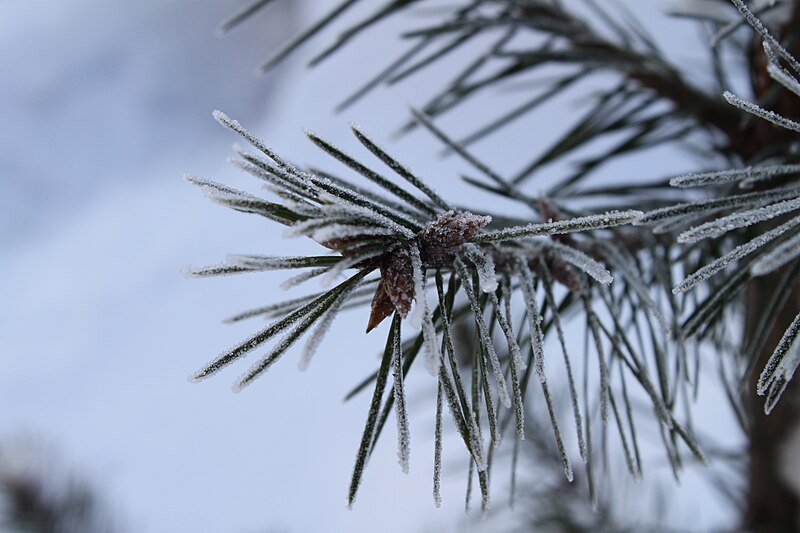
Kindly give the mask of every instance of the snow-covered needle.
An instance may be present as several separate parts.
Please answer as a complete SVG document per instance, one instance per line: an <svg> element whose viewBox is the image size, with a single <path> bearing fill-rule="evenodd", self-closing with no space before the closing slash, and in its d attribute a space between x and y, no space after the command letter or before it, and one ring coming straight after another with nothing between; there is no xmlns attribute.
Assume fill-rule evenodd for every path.
<svg viewBox="0 0 800 533"><path fill-rule="evenodd" d="M482 233L473 238L472 242L494 242L536 236L542 236L594 230L618 226L637 221L645 213L635 210L627 210L625 211L611 211L604 213L585 216L551 222L535 223Z"/></svg>

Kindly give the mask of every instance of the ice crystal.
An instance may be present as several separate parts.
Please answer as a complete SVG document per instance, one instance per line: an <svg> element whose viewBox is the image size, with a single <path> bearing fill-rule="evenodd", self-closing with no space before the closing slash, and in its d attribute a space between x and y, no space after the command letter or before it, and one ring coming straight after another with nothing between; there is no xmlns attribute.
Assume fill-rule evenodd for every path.
<svg viewBox="0 0 800 533"><path fill-rule="evenodd" d="M437 508L441 507L442 500L441 493L442 450L442 414L443 408L442 395L442 385L440 380L437 387L437 394L435 420L435 426L434 437L435 441L434 448L434 461L433 484L433 495L434 503Z"/></svg>
<svg viewBox="0 0 800 533"><path fill-rule="evenodd" d="M314 331L304 347L298 367L301 371L306 371L316 351L324 338L342 306L359 286L361 282L356 282L346 288L329 308L319 321Z"/></svg>
<svg viewBox="0 0 800 533"><path fill-rule="evenodd" d="M547 241L542 241L542 245L548 252L562 260L576 267L584 272L600 283L605 285L610 284L613 280L611 273L601 264L591 257L574 247L552 240Z"/></svg>
<svg viewBox="0 0 800 533"><path fill-rule="evenodd" d="M456 270L469 300L471 309L474 316L485 357L489 359L494 374L500 400L505 407L511 407L511 401L507 390L505 378L497 355L486 323L483 315L483 311L480 305L476 294L470 280L470 273L464 264L460 259L456 259L455 264Z"/></svg>
<svg viewBox="0 0 800 533"><path fill-rule="evenodd" d="M679 235L677 241L683 243L693 243L706 238L714 238L733 230L750 226L757 223L771 219L786 213L800 209L800 197L766 206L734 213L692 228Z"/></svg>
<svg viewBox="0 0 800 533"><path fill-rule="evenodd" d="M541 328L541 316L536 301L535 291L532 274L526 260L522 257L517 257L517 269L519 274L521 286L527 310L527 316L532 353L533 353L534 367L538 379L542 382L545 380L543 350L543 334Z"/></svg>
<svg viewBox="0 0 800 533"><path fill-rule="evenodd" d="M394 329L391 341L392 343L392 363L394 384L393 388L395 404L397 424L398 444L398 460L402 470L405 474L409 472L410 449L410 432L406 406L404 386L403 353L401 345L401 332L400 323Z"/></svg>
<svg viewBox="0 0 800 533"><path fill-rule="evenodd" d="M762 395L767 394L767 400L765 404L765 413L769 414L777 403L800 363L800 313L795 318L789 327L784 333L775 350L762 371L757 384L757 394Z"/></svg>
<svg viewBox="0 0 800 533"><path fill-rule="evenodd" d="M722 96L732 105L785 129L791 130L796 132L800 132L800 123L784 117L774 112L765 109L753 103L739 97L728 91L725 91Z"/></svg>
<svg viewBox="0 0 800 533"><path fill-rule="evenodd" d="M792 236L773 249L759 257L752 265L750 269L751 273L755 276L760 276L775 271L794 259L800 254L800 232Z"/></svg>
<svg viewBox="0 0 800 533"><path fill-rule="evenodd" d="M766 232L743 244L738 246L728 253L701 268L678 284L672 291L675 295L689 290L699 283L707 279L721 270L731 263L755 251L781 235L790 229L800 224L800 216L797 216L785 223L773 229Z"/></svg>
<svg viewBox="0 0 800 533"><path fill-rule="evenodd" d="M536 223L483 233L472 240L476 242L495 242L516 239L525 237L561 234L613 227L637 221L644 215L641 211L633 210L613 211L570 219L540 223Z"/></svg>
<svg viewBox="0 0 800 533"><path fill-rule="evenodd" d="M421 310L420 315L424 342L427 356L426 359L426 367L433 377L438 373L438 368L440 361L440 355L438 347L438 341L430 310L427 303L425 287L425 275L419 251L415 245L410 248L410 255L413 273L414 293L416 301L417 309Z"/></svg>
<svg viewBox="0 0 800 533"><path fill-rule="evenodd" d="M684 188L723 184L734 181L742 181L742 186L746 186L754 180L771 178L777 176L796 173L800 172L800 165L770 165L768 166L752 166L736 169L730 169L698 173L690 173L673 178L669 181L671 186Z"/></svg>
<svg viewBox="0 0 800 533"><path fill-rule="evenodd" d="M495 265L491 255L485 253L476 245L467 242L463 247L466 256L475 266L477 271L482 292L487 293L492 293L496 291L498 286L497 277L495 270Z"/></svg>
<svg viewBox="0 0 800 533"><path fill-rule="evenodd" d="M316 277L326 274L330 269L330 267L324 267L322 268L317 268L291 277L287 279L280 284L281 289L288 290Z"/></svg>
<svg viewBox="0 0 800 533"><path fill-rule="evenodd" d="M360 129L355 125L351 125L351 129L361 143L370 151L396 173L426 195L436 205L445 210L450 210L451 208L449 204L404 165L392 157L387 152L371 139Z"/></svg>

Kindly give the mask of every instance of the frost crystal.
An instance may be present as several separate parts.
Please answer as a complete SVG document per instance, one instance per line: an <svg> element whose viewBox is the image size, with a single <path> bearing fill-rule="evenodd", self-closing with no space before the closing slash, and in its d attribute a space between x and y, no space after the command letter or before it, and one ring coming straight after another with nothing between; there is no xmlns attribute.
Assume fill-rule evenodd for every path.
<svg viewBox="0 0 800 533"><path fill-rule="evenodd" d="M412 324L419 329L422 325L427 307L425 280L425 269L422 263L419 250L417 246L412 245L410 250L414 279L414 296L416 304L411 318Z"/></svg>
<svg viewBox="0 0 800 533"><path fill-rule="evenodd" d="M782 337L774 352L767 363L759 378L757 385L757 394L762 395L768 393L764 411L768 415L777 403L800 363L800 315L797 315Z"/></svg>
<svg viewBox="0 0 800 533"><path fill-rule="evenodd" d="M442 500L441 493L442 450L442 412L443 408L442 395L442 385L440 380L437 389L437 396L435 420L435 429L434 464L433 487L433 495L434 503L437 508L441 507Z"/></svg>
<svg viewBox="0 0 800 533"><path fill-rule="evenodd" d="M414 209L418 210L423 213L432 214L436 212L427 204L387 179L373 171L346 154L329 142L321 138L312 132L306 130L306 134L312 142L342 163L389 192L394 196L402 201L403 206L392 202L394 206L408 214L414 214Z"/></svg>
<svg viewBox="0 0 800 533"><path fill-rule="evenodd" d="M349 224L330 224L312 232L310 237L316 241L324 245L331 241L354 238L361 238L369 236L390 236L395 235L393 231L389 229L380 227L360 226Z"/></svg>
<svg viewBox="0 0 800 533"><path fill-rule="evenodd" d="M566 262L576 267L584 272L600 283L605 285L610 284L613 280L611 273L601 264L594 259L574 247L563 244L557 241L550 240L548 241L543 241L542 245L551 253Z"/></svg>
<svg viewBox="0 0 800 533"><path fill-rule="evenodd" d="M368 199L357 192L337 185L326 179L321 180L317 177L316 181L325 188L333 191L337 195L325 193L320 199L330 202L322 207L322 211L330 217L341 216L355 218L365 218L379 225L390 229L394 232L407 238L413 237L414 233L393 219L398 218L402 223L416 225L405 217L398 215ZM342 198L348 203L342 203Z"/></svg>
<svg viewBox="0 0 800 533"><path fill-rule="evenodd" d="M405 474L409 472L410 449L410 432L406 406L404 386L403 355L403 351L401 345L401 333L399 323L392 336L392 358L393 362L394 396L396 412L398 441L398 460L402 470Z"/></svg>
<svg viewBox="0 0 800 533"><path fill-rule="evenodd" d="M289 224L293 221L287 218L287 210L279 204L272 203L245 192L230 188L212 181L187 175L183 178L200 187L207 198L216 203L233 209L242 212L257 214L276 221L282 224Z"/></svg>
<svg viewBox="0 0 800 533"><path fill-rule="evenodd" d="M683 232L677 239L680 243L693 243L706 238L714 238L735 229L747 227L760 222L771 219L783 214L800 209L800 198L797 198L766 206L735 213L706 223Z"/></svg>
<svg viewBox="0 0 800 533"><path fill-rule="evenodd" d="M732 105L785 129L791 130L796 132L800 132L800 123L794 121L786 118L774 112L765 109L755 104L741 98L725 90L723 97Z"/></svg>
<svg viewBox="0 0 800 533"><path fill-rule="evenodd" d="M567 348L565 336L557 306L553 293L553 287L551 275L543 258L540 257L539 263L541 268L542 278L544 290L545 302L551 308L552 321L556 328L558 340L561 347L565 367L575 423L580 455L585 463L587 460L587 444L583 432L583 425L572 368Z"/></svg>
<svg viewBox="0 0 800 533"><path fill-rule="evenodd" d="M293 269L313 266L334 265L340 262L340 258L333 256L310 256L278 257L244 254L227 254L227 260L233 265L248 269L257 270L278 270Z"/></svg>
<svg viewBox="0 0 800 533"><path fill-rule="evenodd" d="M689 290L699 283L707 279L724 268L730 263L748 255L776 238L790 229L800 224L800 216L797 216L785 223L735 248L730 252L720 257L689 276L671 291L676 294Z"/></svg>
<svg viewBox="0 0 800 533"><path fill-rule="evenodd" d="M545 381L543 351L543 334L541 328L541 316L535 298L535 292L532 275L526 260L522 257L517 257L517 266L520 277L520 283L527 308L527 314L529 329L531 346L534 356L534 367L538 378L543 384Z"/></svg>
<svg viewBox="0 0 800 533"><path fill-rule="evenodd" d="M742 0L732 0L732 1L746 21L764 38L764 47L771 62L777 62L779 56L788 62L796 72L800 72L800 65L793 55L786 50L769 32L763 24L750 10Z"/></svg>
<svg viewBox="0 0 800 533"><path fill-rule="evenodd" d="M355 125L351 123L351 129L361 143L377 157L395 172L406 180L430 198L433 203L446 210L452 209L448 203L414 174L404 165L399 162L389 155L386 151L373 141Z"/></svg>
<svg viewBox="0 0 800 533"><path fill-rule="evenodd" d="M251 272L254 270L243 266L223 264L215 265L197 268L193 268L189 267L183 270L184 275L188 277L200 278L207 277L222 276L247 272Z"/></svg>
<svg viewBox="0 0 800 533"><path fill-rule="evenodd" d="M438 373L441 355L439 351L435 328L431 316L430 310L427 303L425 288L425 277L419 251L416 246L412 246L410 250L410 254L413 273L415 300L416 299L417 310L421 310L421 322L423 334L423 338L427 354L426 363L426 367L433 377Z"/></svg>
<svg viewBox="0 0 800 533"><path fill-rule="evenodd" d="M678 217L684 217L688 215L705 216L721 210L750 206L763 205L775 201L797 197L800 193L800 187L787 187L766 191L762 191L693 202L680 204L654 210L649 212L636 223L640 224L651 224Z"/></svg>
<svg viewBox="0 0 800 533"><path fill-rule="evenodd" d="M513 404L516 422L516 431L518 438L522 440L525 438L524 429L524 412L522 394L522 387L520 381L520 374L526 366L522 359L520 349L509 321L511 317L510 308L510 298L504 296L506 315L501 311L499 300L495 292L489 293L495 313L495 315L506 338L511 356L509 363L512 384ZM504 286L504 291L507 295L508 286Z"/></svg>
<svg viewBox="0 0 800 533"><path fill-rule="evenodd" d="M351 268L360 263L379 257L385 253L384 248L371 248L373 247L362 250L358 250L352 255L346 257L338 262L330 268L323 278L321 283L323 287L330 286L345 269Z"/></svg>
<svg viewBox="0 0 800 533"><path fill-rule="evenodd" d="M716 171L697 173L690 173L673 178L669 181L671 186L684 188L689 187L698 187L712 185L722 184L734 181L742 181L742 186L744 187L753 182L771 178L777 176L796 173L800 172L800 165L776 165L774 166L747 167L739 169L729 169Z"/></svg>
<svg viewBox="0 0 800 533"><path fill-rule="evenodd" d="M764 254L755 261L751 267L751 273L755 276L760 276L776 270L797 257L800 253L800 233L797 233L772 250Z"/></svg>
<svg viewBox="0 0 800 533"><path fill-rule="evenodd" d="M253 380L261 375L267 370L315 323L332 307L353 284L359 284L367 272L362 271L325 294L319 303L308 311L305 317L274 346L272 350L250 369L233 387L237 393Z"/></svg>
<svg viewBox="0 0 800 533"><path fill-rule="evenodd" d="M511 407L511 400L509 396L503 372L497 355L479 303L470 279L470 274L463 262L458 257L455 261L455 266L459 277L469 300L471 309L478 328L479 335L485 354L491 364L498 390L498 394L501 402L506 408Z"/></svg>
<svg viewBox="0 0 800 533"><path fill-rule="evenodd" d="M467 243L463 247L466 257L475 265L479 279L481 291L485 293L492 293L496 291L498 286L494 261L490 255L484 253L479 246L471 243Z"/></svg>
<svg viewBox="0 0 800 533"><path fill-rule="evenodd" d="M321 343L342 306L359 286L361 281L349 285L344 291L342 291L337 299L329 308L320 320L315 330L304 346L303 352L298 367L301 371L306 371L313 356Z"/></svg>
<svg viewBox="0 0 800 533"><path fill-rule="evenodd" d="M278 165L282 169L293 174L299 173L296 168L282 159L263 142L254 136L248 131L237 121L232 119L221 111L215 110L212 115L221 125L240 135L252 145L266 155Z"/></svg>
<svg viewBox="0 0 800 533"><path fill-rule="evenodd" d="M313 278L324 274L330 270L329 266L321 268L317 268L294 276L286 280L280 284L281 289L286 290L299 285Z"/></svg>
<svg viewBox="0 0 800 533"><path fill-rule="evenodd" d="M561 234L613 227L637 221L644 215L641 211L631 210L624 211L612 211L570 219L540 223L535 223L522 226L518 226L486 233L476 237L473 241L478 242L494 242L525 237Z"/></svg>
<svg viewBox="0 0 800 533"><path fill-rule="evenodd" d="M800 83L790 74L784 69L774 63L770 63L767 68L769 73L772 78L791 91L796 95L800 97ZM765 47L769 46L765 42Z"/></svg>

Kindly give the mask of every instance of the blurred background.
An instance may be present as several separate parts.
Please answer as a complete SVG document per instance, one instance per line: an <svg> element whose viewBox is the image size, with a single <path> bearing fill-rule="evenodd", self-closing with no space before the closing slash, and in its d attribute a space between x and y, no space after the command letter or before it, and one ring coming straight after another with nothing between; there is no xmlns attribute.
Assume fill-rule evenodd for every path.
<svg viewBox="0 0 800 533"><path fill-rule="evenodd" d="M386 332L363 336L364 309L344 313L306 373L298 372L291 354L247 391L234 395L229 389L240 368L200 384L189 384L186 378L222 350L255 330L252 322L225 327L219 321L247 308L283 299L278 273L190 281L180 274L183 267L218 263L229 253L289 254L313 249L310 243L283 239L279 227L213 205L180 177L188 172L258 193L258 185L225 163L236 139L211 119L211 110L222 109L295 162L330 168L334 163L303 137L304 126L356 153L348 125L354 120L453 200L481 205L457 180L462 163L438 157L439 147L421 132L397 139L392 135L407 117L407 106L424 101L439 86L445 65L390 90L380 90L338 116L333 107L395 57L401 49L394 38L408 21L390 20L316 69L303 68L314 43L263 78L253 70L277 45L326 12L337 2L280 1L223 39L215 37L215 27L245 2L234 0L179 0L128 2L34 0L0 3L0 246L0 471L9 479L43 478L56 491L83 484L96 496L102 531L158 532L451 531L499 527L463 514L466 461L457 438L446 438L442 510L432 505L433 409L428 408L436 385L418 368L409 377L413 466L408 477L399 471L390 427L371 461L354 511L345 509L346 491L369 399L365 394L343 404L342 397L374 368ZM646 474L652 502L630 497L640 490L618 482L622 513L681 512L687 529L702 530L730 522L729 509L703 475L688 472L677 492L665 464L654 464ZM516 164L503 152L547 145L546 133L566 127L567 100L539 111L536 118L547 132L521 124L475 148L499 169ZM668 2L629 3L669 51L690 64L701 55L690 24L662 16ZM648 162L622 161L609 171L621 181L685 170L696 164L683 154L664 153ZM694 417L720 440L738 438L729 417L713 407L722 394L709 386ZM506 477L498 475L493 487L496 508L506 507ZM469 112L445 120L448 131L458 131L469 119ZM652 487L666 487L668 498Z"/></svg>

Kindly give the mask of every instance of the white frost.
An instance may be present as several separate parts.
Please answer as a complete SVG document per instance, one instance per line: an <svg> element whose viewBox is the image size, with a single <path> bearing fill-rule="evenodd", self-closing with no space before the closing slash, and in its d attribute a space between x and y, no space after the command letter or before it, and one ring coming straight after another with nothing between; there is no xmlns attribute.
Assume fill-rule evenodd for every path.
<svg viewBox="0 0 800 533"><path fill-rule="evenodd" d="M544 223L536 223L483 233L472 240L476 242L494 242L524 237L571 233L618 226L639 220L645 213L634 210L612 211L603 213Z"/></svg>
<svg viewBox="0 0 800 533"><path fill-rule="evenodd" d="M419 317L421 312L421 322L423 337L427 355L426 360L426 368L434 377L438 374L441 356L439 351L436 333L427 301L425 287L425 278L419 250L416 245L412 245L410 249L410 254L413 271L416 306L414 316Z"/></svg>
<svg viewBox="0 0 800 533"><path fill-rule="evenodd" d="M552 240L542 241L541 245L553 252L560 258L566 262L578 268L600 283L605 285L610 284L613 280L613 276L604 266L594 259L576 248Z"/></svg>
<svg viewBox="0 0 800 533"><path fill-rule="evenodd" d="M723 184L735 181L742 181L744 187L754 181L766 179L776 176L800 172L800 165L766 165L754 167L750 166L743 168L685 174L671 179L670 186L684 188Z"/></svg>
<svg viewBox="0 0 800 533"><path fill-rule="evenodd" d="M400 327L398 326L394 331L392 342L393 350L393 363L394 395L397 424L398 448L398 460L402 470L405 474L409 472L410 454L410 431L407 413L404 387L403 366L403 352L401 344L401 340Z"/></svg>
<svg viewBox="0 0 800 533"><path fill-rule="evenodd" d="M734 213L689 229L678 236L677 241L681 243L694 243L707 238L715 238L733 230L750 226L776 217L786 213L800 209L800 197L766 206Z"/></svg>
<svg viewBox="0 0 800 533"><path fill-rule="evenodd" d="M482 293L494 293L497 289L498 285L494 261L491 256L483 252L479 246L471 243L467 243L463 245L463 249L468 259L475 265L479 280Z"/></svg>
<svg viewBox="0 0 800 533"><path fill-rule="evenodd" d="M755 276L760 276L776 270L797 257L800 253L800 233L797 233L772 250L763 255L757 260L753 264L750 269L751 273Z"/></svg>
<svg viewBox="0 0 800 533"><path fill-rule="evenodd" d="M759 378L757 385L757 394L762 395L768 392L765 406L765 413L769 414L779 400L786 387L800 364L800 319L800 315L797 315L785 333L766 365Z"/></svg>
<svg viewBox="0 0 800 533"><path fill-rule="evenodd" d="M462 260L456 258L454 262L455 267L469 300L472 312L478 328L479 336L482 345L486 355L490 361L497 385L499 399L506 408L510 408L512 404L507 388L503 372L484 318L482 310L479 303L470 279L470 274Z"/></svg>
<svg viewBox="0 0 800 533"><path fill-rule="evenodd" d="M349 285L338 297L336 301L332 304L319 321L314 331L305 344L301 358L298 364L299 370L303 371L307 370L313 356L321 343L342 306L359 286L361 281Z"/></svg>
<svg viewBox="0 0 800 533"><path fill-rule="evenodd" d="M765 109L753 103L739 97L728 91L724 91L723 96L727 102L734 106L785 129L791 130L796 132L800 132L800 123L796 122L774 112Z"/></svg>
<svg viewBox="0 0 800 533"><path fill-rule="evenodd" d="M675 294L687 291L699 283L707 279L721 270L731 263L753 252L792 228L800 224L800 216L797 216L785 223L735 248L730 252L722 256L711 263L703 267L685 279L678 285L671 290Z"/></svg>

